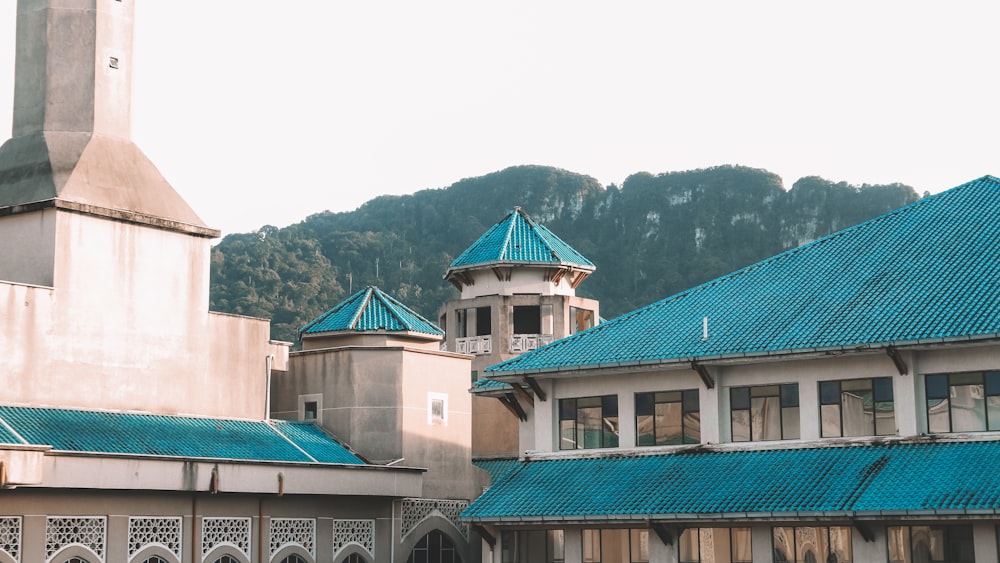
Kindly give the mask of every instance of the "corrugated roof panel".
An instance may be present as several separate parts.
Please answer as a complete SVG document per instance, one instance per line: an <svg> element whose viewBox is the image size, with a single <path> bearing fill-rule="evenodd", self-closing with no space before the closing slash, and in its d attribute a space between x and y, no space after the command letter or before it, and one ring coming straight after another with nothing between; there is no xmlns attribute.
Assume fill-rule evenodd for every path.
<svg viewBox="0 0 1000 563"><path fill-rule="evenodd" d="M594 269L594 265L548 229L534 221L529 215L519 208L515 208L503 219L492 227L453 261L449 268L449 272L472 267L480 267L495 264L548 264L566 266L573 266L585 269Z"/></svg>
<svg viewBox="0 0 1000 563"><path fill-rule="evenodd" d="M362 463L337 442L327 436L325 446L320 443L320 436L303 429L294 429L282 434L266 422L75 410L0 406L0 417L31 444L50 445L57 451L64 451L218 459L234 459L258 461L303 462L323 461L313 459L301 450L320 452L323 459L332 459L337 449L343 450L343 460L329 463ZM297 447L291 443L309 438Z"/></svg>
<svg viewBox="0 0 1000 563"><path fill-rule="evenodd" d="M936 338L963 337L1000 334L1000 186L1000 180L987 176L750 266L486 369L496 373L526 370L552 370L563 367L763 353L820 348L852 347ZM708 339L702 339L705 319L708 325Z"/></svg>
<svg viewBox="0 0 1000 563"><path fill-rule="evenodd" d="M981 509L1000 510L1000 473L989 471L966 471L970 467L991 467L1000 462L1000 442L919 443L770 450L717 451L691 450L659 455L631 455L525 461L504 472L491 487L461 515L465 519L490 522L505 519L539 520L586 516L622 517L630 515L696 517L706 515L785 512L828 512L884 511L891 512Z"/></svg>

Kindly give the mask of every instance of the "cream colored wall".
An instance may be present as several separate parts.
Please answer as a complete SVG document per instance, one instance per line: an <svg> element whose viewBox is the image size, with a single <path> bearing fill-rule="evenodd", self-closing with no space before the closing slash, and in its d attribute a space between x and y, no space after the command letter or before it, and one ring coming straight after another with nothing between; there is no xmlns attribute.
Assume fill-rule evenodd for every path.
<svg viewBox="0 0 1000 563"><path fill-rule="evenodd" d="M649 368L634 371L602 372L596 376L539 380L551 398L545 402L536 401L528 422L522 425L520 450L556 451L558 447L558 399L582 397L616 394L619 400L620 448L635 447L635 426L634 393L698 388L701 411L701 437L703 443L725 443L731 441L729 389L735 386L799 383L800 440L820 439L819 381L883 377L892 377L897 436L911 436L927 431L922 374L1000 369L1000 345L954 344L901 352L909 368L906 374L900 374L887 354L880 350L834 356L821 356L799 359L786 359L744 364L708 365L716 386L708 390L697 374L685 364L657 369Z"/></svg>
<svg viewBox="0 0 1000 563"><path fill-rule="evenodd" d="M0 377L7 403L83 408L114 409L258 419L265 417L267 355L274 355L267 320L208 313L209 240L179 233L60 211L54 220L57 230L53 288L0 283L0 316L5 324L0 332L0 348L7 356Z"/></svg>
<svg viewBox="0 0 1000 563"><path fill-rule="evenodd" d="M472 426L472 399L468 391L471 385L469 360L467 356L437 354L408 351L403 355L402 412L404 439L403 455L406 464L431 469L424 477L424 495L433 498L453 498L470 500L479 495L479 482L471 466ZM446 422L432 420L430 416L430 400L432 396L447 399Z"/></svg>
<svg viewBox="0 0 1000 563"><path fill-rule="evenodd" d="M307 335L302 339L302 350L311 350L349 346L369 346L392 347L405 346L439 351L441 339L422 335L403 334L380 332L371 332L369 333L338 333L317 336Z"/></svg>
<svg viewBox="0 0 1000 563"><path fill-rule="evenodd" d="M576 291L569 283L569 276L565 276L556 284L546 281L544 277L549 268L540 267L520 267L512 271L510 281L499 281L491 269L469 271L470 276L474 279L474 284L463 286L461 294L461 299L471 299L477 297L491 295L511 295L515 293L574 296Z"/></svg>
<svg viewBox="0 0 1000 563"><path fill-rule="evenodd" d="M403 459L397 464L410 467L425 467L423 497L471 499L478 489L478 481L471 467L471 409L469 356L410 348L345 347L341 348L291 353L288 373L277 375L272 382L272 417L298 419L298 397L309 394L322 394L321 425L370 460L384 462ZM448 397L448 424L428 423L428 393L437 393Z"/></svg>

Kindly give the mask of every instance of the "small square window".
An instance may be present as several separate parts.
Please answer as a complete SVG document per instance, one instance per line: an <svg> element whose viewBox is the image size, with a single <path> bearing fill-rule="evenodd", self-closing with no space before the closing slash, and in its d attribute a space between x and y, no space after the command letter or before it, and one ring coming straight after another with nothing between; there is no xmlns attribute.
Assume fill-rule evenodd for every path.
<svg viewBox="0 0 1000 563"><path fill-rule="evenodd" d="M308 401L304 403L303 414L303 420L315 420L317 417L318 405L316 401Z"/></svg>
<svg viewBox="0 0 1000 563"><path fill-rule="evenodd" d="M432 424L447 425L448 412L447 401L447 395L439 393L428 393L428 424Z"/></svg>

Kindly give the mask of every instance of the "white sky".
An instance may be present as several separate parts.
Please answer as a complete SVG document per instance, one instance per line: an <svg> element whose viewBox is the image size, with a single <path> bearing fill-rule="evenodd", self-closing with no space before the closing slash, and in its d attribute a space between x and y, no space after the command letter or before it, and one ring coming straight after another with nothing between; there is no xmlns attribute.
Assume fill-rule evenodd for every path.
<svg viewBox="0 0 1000 563"><path fill-rule="evenodd" d="M317 211L349 211L377 195L413 193L520 164L552 165L618 184L635 171L658 173L731 163L764 168L783 176L787 188L800 176L813 175L856 184L902 182L933 193L986 174L1000 175L999 3L895 1L669 1L505 0L501 2L383 1L137 0L133 138L208 224L228 234L294 223ZM9 136L12 93L15 2L7 0L0 14L0 137Z"/></svg>

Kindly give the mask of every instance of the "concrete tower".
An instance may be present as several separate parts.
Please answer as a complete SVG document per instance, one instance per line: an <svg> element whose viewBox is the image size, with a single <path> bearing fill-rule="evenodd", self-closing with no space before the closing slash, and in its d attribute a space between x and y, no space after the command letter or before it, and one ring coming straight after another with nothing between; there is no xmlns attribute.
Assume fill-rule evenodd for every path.
<svg viewBox="0 0 1000 563"><path fill-rule="evenodd" d="M473 381L486 367L598 324L599 305L597 301L575 296L576 288L596 269L592 263L517 206L452 262L444 277L460 290L461 298L447 302L439 312L441 326L446 329L447 350L473 355ZM529 416L531 409L522 408L521 401L545 400L543 392L526 379L523 384L478 386L473 391L473 457L517 456L519 446L518 419Z"/></svg>
<svg viewBox="0 0 1000 563"><path fill-rule="evenodd" d="M220 233L207 227L130 139L132 75L133 14L135 0L18 0L13 137L0 148L0 242L0 314L9 329L0 333L0 349L7 359L0 381L8 403L262 418L265 414L267 368L282 365L288 349L269 345L267 321L208 313L210 241Z"/></svg>

